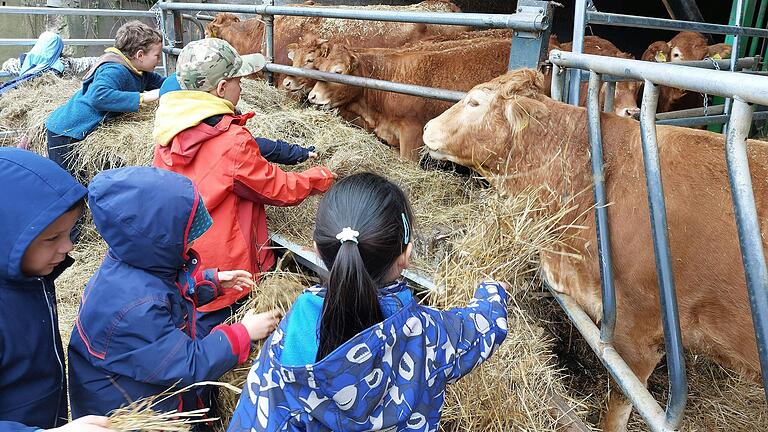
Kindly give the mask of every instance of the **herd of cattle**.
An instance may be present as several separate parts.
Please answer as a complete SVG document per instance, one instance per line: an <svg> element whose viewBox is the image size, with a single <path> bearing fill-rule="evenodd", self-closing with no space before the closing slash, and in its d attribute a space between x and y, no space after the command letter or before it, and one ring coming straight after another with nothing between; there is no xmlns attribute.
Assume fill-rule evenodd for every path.
<svg viewBox="0 0 768 432"><path fill-rule="evenodd" d="M399 147L402 157L416 159L423 144L433 158L452 161L483 173L495 187L514 193L535 185L574 209L562 222L565 234L562 249L541 254L543 275L554 288L573 297L596 322L602 317L599 259L595 234L590 156L585 109L549 99L549 78L538 71L528 69L506 73L512 35L506 30L475 31L457 26L384 23L368 34L359 27L336 28L322 24L322 18L275 17L275 62L324 71L469 92L456 104L288 76L278 78L284 88L324 108L337 108L343 117L371 131L392 147ZM657 132L681 328L685 347L707 355L757 381L760 369L725 162L723 136L712 132L658 125ZM616 88L615 114L602 114L602 128L611 240L618 313L614 347L644 383L664 354L658 288L645 183L639 123L629 117L636 109L640 83L620 83ZM702 35L684 31L668 42L654 42L642 56L642 60L659 62L727 58L731 49L725 45L708 46ZM242 54L262 51L263 23L256 19L241 21L231 14L219 14L208 27L208 34L228 40ZM768 143L749 140L749 161L764 245L768 234ZM632 406L615 390L602 423L606 431L625 430ZM662 89L659 111L678 109L701 103L700 95L673 89ZM633 58L602 38L588 36L583 51L594 54ZM428 0L420 4L433 10L458 11L448 0ZM560 43L552 36L549 47L569 51L570 43Z"/></svg>

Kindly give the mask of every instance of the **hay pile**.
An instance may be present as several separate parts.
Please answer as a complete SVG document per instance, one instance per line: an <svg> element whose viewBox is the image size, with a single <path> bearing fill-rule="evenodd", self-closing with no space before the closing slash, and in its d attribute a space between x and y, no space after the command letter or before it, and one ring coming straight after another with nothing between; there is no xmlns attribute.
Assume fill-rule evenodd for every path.
<svg viewBox="0 0 768 432"><path fill-rule="evenodd" d="M361 130L346 125L333 114L303 107L261 82L245 81L240 109L257 111L248 128L256 135L317 147L321 159L291 169L300 169L318 162L326 164L342 176L365 170L381 173L400 184L411 198L416 218L417 267L447 289L430 295L426 301L441 308L466 305L477 281L487 276L508 280L513 284L509 312L509 337L494 357L481 368L447 389L442 426L444 430L502 431L513 430L556 430L549 397L558 395L568 400L580 416L596 424L608 386L606 373L552 300L541 297L535 279L537 250L555 246L559 233L551 231L552 222L541 215L547 196L536 190L510 198L484 188L480 182L450 173L420 170L415 164L398 160L392 151ZM759 387L741 380L716 365L688 357L692 393L685 430L768 430L764 401ZM151 123L152 109L108 123L80 145L76 162L88 179L103 167L124 164L147 164L151 158ZM45 154L44 137L40 134L45 117L79 88L79 83L47 76L0 98L0 129L21 129L27 133L32 148ZM67 271L58 282L62 333L71 330L81 291L103 257L104 246L97 236L86 233L74 254L79 263ZM276 305L285 310L304 287L315 282L310 276L289 271L284 267L267 276L252 300L258 309L267 310ZM301 244L308 245L318 198L314 197L297 207L268 209L271 229ZM662 401L667 387L663 376L655 375L649 388ZM242 383L247 367L223 376L222 381ZM631 430L646 430L634 416ZM233 407L236 396L230 396L222 404Z"/></svg>

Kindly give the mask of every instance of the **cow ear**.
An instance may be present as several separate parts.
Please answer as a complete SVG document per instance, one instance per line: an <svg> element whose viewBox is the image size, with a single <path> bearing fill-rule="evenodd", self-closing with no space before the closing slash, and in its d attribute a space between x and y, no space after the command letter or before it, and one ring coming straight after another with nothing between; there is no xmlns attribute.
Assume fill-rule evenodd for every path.
<svg viewBox="0 0 768 432"><path fill-rule="evenodd" d="M350 54L350 73L355 70L358 64L358 57L354 54Z"/></svg>
<svg viewBox="0 0 768 432"><path fill-rule="evenodd" d="M544 79L541 73L532 69L521 69L507 74L501 85L500 94L503 98L508 99L518 96L526 97L530 97L543 92L544 88Z"/></svg>
<svg viewBox="0 0 768 432"><path fill-rule="evenodd" d="M323 57L328 57L329 53L330 53L331 45L329 41L328 40L324 40L319 46L320 56Z"/></svg>
<svg viewBox="0 0 768 432"><path fill-rule="evenodd" d="M299 46L295 43L291 43L286 47L287 51L287 57L291 60L293 61L295 56L295 49Z"/></svg>
<svg viewBox="0 0 768 432"><path fill-rule="evenodd" d="M725 59L730 58L732 50L731 46L727 44L722 43L719 44L708 46L708 57L716 59Z"/></svg>

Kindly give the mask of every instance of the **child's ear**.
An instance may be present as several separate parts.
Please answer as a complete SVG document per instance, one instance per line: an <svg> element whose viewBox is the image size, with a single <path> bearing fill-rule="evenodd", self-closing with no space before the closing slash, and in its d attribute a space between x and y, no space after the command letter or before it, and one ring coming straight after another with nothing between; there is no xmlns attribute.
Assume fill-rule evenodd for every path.
<svg viewBox="0 0 768 432"><path fill-rule="evenodd" d="M136 59L141 59L145 54L144 50L140 49L135 53L133 57Z"/></svg>
<svg viewBox="0 0 768 432"><path fill-rule="evenodd" d="M397 259L397 264L401 269L405 269L410 267L411 259L413 248L413 242L410 242L407 246L405 250Z"/></svg>
<svg viewBox="0 0 768 432"><path fill-rule="evenodd" d="M227 80L222 80L217 84L216 89L216 95L220 97L223 97L227 83Z"/></svg>

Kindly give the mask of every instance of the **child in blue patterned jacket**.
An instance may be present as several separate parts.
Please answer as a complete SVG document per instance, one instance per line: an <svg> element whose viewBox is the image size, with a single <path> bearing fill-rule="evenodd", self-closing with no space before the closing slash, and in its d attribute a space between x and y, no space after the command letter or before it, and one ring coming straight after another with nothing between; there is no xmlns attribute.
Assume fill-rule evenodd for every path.
<svg viewBox="0 0 768 432"><path fill-rule="evenodd" d="M419 305L404 282L398 281L399 275L409 265L412 248L412 213L405 194L396 185L375 174L363 173L346 177L325 194L319 206L314 234L315 247L329 271L323 286L315 286L302 293L278 328L265 343L250 372L228 431L298 431L437 430L446 386L467 374L490 356L506 337L506 291L501 283L481 282L468 307L442 311Z"/></svg>
<svg viewBox="0 0 768 432"><path fill-rule="evenodd" d="M51 113L46 121L48 152L49 158L74 175L71 158L65 155L73 149L73 144L83 140L104 121L126 112L137 112L142 104L157 100L164 77L153 72L160 61L162 53L162 36L157 30L143 23L133 20L118 28L115 39L115 46L106 49L104 53L84 77L82 88L76 92L68 102Z"/></svg>

